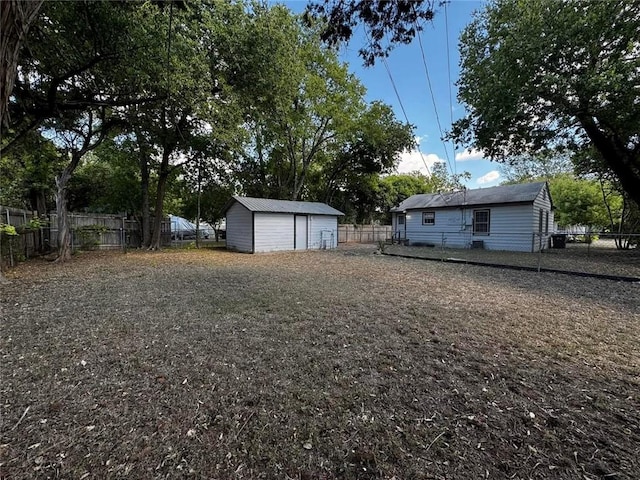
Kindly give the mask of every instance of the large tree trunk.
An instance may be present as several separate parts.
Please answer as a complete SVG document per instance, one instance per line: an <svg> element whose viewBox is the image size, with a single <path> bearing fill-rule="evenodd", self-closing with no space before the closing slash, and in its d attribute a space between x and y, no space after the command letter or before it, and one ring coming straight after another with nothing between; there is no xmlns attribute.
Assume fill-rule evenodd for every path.
<svg viewBox="0 0 640 480"><path fill-rule="evenodd" d="M146 248L149 247L151 240L151 233L150 229L151 225L150 218L150 201L149 194L150 172L148 158L141 151L140 162L141 181L142 213L142 221L141 228L142 232L141 241L142 246Z"/></svg>
<svg viewBox="0 0 640 480"><path fill-rule="evenodd" d="M576 115L592 143L607 164L615 174L623 189L633 201L640 205L640 156L637 151L624 145L619 139L606 134L600 129L593 118L584 112L583 114Z"/></svg>
<svg viewBox="0 0 640 480"><path fill-rule="evenodd" d="M56 185L57 189L56 194L57 232L58 257L56 262L64 262L70 259L72 254L71 241L71 232L69 227L67 205L67 187L71 174L65 169L56 179Z"/></svg>
<svg viewBox="0 0 640 480"><path fill-rule="evenodd" d="M149 159L151 154L149 146L140 128L135 127L138 148L140 175L141 173L141 208L142 212L141 233L141 246L145 248L149 247L151 239L150 204L149 192L150 180L150 172Z"/></svg>
<svg viewBox="0 0 640 480"><path fill-rule="evenodd" d="M159 250L161 247L161 228L163 217L163 204L166 191L166 187L169 175L170 174L169 163L170 152L165 149L159 171L155 208L154 226L149 248L151 250Z"/></svg>
<svg viewBox="0 0 640 480"><path fill-rule="evenodd" d="M71 161L56 179L56 208L58 232L57 231L58 255L56 262L61 263L71 259L72 252L71 239L71 233L68 216L67 193L68 183L72 175L79 163L82 156L81 152L73 152L71 155Z"/></svg>

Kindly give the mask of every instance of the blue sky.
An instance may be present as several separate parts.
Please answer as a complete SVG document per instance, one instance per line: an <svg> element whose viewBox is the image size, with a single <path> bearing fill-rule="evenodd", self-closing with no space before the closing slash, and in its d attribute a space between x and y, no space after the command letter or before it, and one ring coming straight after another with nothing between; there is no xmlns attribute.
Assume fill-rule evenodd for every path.
<svg viewBox="0 0 640 480"><path fill-rule="evenodd" d="M426 163L429 168L436 161L447 162L449 170L455 173L469 172L473 177L465 183L469 189L497 185L501 180L498 164L484 159L476 152L457 149L450 142L443 144L437 118L444 133L450 129L451 123L464 115L464 107L457 103L457 90L455 85L459 72L458 40L461 30L472 20L472 13L484 4L479 0L452 0L445 8L436 6L436 14L433 21L427 24L421 33L422 51L417 37L410 45L397 45L387 59L387 64L410 123L416 126L415 133L421 154L417 151L403 153L398 169L401 174L417 170L427 174ZM369 101L380 100L393 107L398 119L404 121L405 117L383 62L379 60L374 67L365 68L357 53L360 46L366 44L363 28L358 28L350 43L340 49L341 60L349 64L351 70L367 88ZM284 2L294 12L303 11L307 0L291 0ZM423 50L433 93L432 100L422 55Z"/></svg>

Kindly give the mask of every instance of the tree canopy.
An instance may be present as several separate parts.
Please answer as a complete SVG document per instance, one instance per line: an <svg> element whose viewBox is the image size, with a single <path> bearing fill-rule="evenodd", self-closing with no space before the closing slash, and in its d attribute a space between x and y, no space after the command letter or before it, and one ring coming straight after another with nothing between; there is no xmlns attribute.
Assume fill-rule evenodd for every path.
<svg viewBox="0 0 640 480"><path fill-rule="evenodd" d="M541 0L534 2L523 2L516 0L495 0L486 6L465 29L460 39L461 71L459 83L459 98L467 107L467 115L453 125L451 136L459 142L477 148L493 159L505 161L523 153L538 153L553 149L566 149L575 154L592 147L616 176L622 187L636 202L640 201L640 68L640 3L615 0L596 2Z"/></svg>
<svg viewBox="0 0 640 480"><path fill-rule="evenodd" d="M387 56L395 43L410 43L418 31L422 29L421 21L428 21L432 19L434 14L434 0L392 0L388 1L368 0L325 0L309 3L305 17L308 23L314 23L313 19L320 19L322 24L321 39L333 47L343 41L347 41L352 37L354 30L358 24L364 25L368 34L368 43L360 47L359 53L367 67L373 65L378 58ZM385 46L382 42L385 38L389 41Z"/></svg>
<svg viewBox="0 0 640 480"><path fill-rule="evenodd" d="M364 221L378 214L375 192L381 175L392 173L402 151L413 146L413 127L397 120L391 108L379 102L367 103L364 87L321 39L322 23L307 23L282 5L271 6L257 2L212 2L205 0L186 2L119 2L86 0L73 2L45 1L24 40L17 64L16 84L9 102L10 124L3 126L1 170L12 174L0 180L3 202L34 207L42 213L52 209L54 192L59 221L64 221L68 207L75 210L128 212L141 220L144 246L158 247L161 218L165 209L215 221L225 197L235 193L280 198L352 203L355 217ZM427 2L411 6L401 4L396 13L412 22L426 11ZM68 225L61 223L59 245L68 245ZM43 147L37 156L32 150Z"/></svg>

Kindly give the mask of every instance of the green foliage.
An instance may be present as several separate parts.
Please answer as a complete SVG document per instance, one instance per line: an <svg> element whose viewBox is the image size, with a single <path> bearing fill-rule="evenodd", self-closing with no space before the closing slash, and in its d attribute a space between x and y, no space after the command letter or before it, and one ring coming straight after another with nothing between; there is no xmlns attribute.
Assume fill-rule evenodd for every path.
<svg viewBox="0 0 640 480"><path fill-rule="evenodd" d="M20 225L16 227L18 233L22 234L23 233L33 232L38 231L42 228L46 227L49 223L45 218L33 217L25 224Z"/></svg>
<svg viewBox="0 0 640 480"><path fill-rule="evenodd" d="M638 29L640 22L640 3L621 0L594 2L543 0L524 2L517 0L495 0L487 5L464 31L461 38L461 74L459 84L459 99L466 104L468 114L454 125L451 136L461 143L473 145L487 156L501 161L525 153L533 154L563 148L575 153L593 147L615 174L624 190L636 201L640 199L640 111L637 107L640 97L640 65Z"/></svg>
<svg viewBox="0 0 640 480"><path fill-rule="evenodd" d="M74 230L80 241L80 248L84 250L94 250L100 243L101 234L105 233L109 230L103 225L95 224L93 225L88 225L77 227Z"/></svg>
<svg viewBox="0 0 640 480"><path fill-rule="evenodd" d="M239 95L251 133L251 141L247 147L237 178L248 195L293 199L309 199L329 201L334 193L370 174L388 171L394 166L399 152L413 144L412 127L397 121L390 107L380 103L366 104L364 87L338 60L335 52L322 47L318 32L313 28L305 28L297 17L281 6L270 8L254 7L254 16L246 19L231 45L228 62L232 65L227 81ZM230 23L227 29L238 28Z"/></svg>
<svg viewBox="0 0 640 480"><path fill-rule="evenodd" d="M18 234L15 227L11 225L2 223L0 223L0 234L7 237L15 236L19 235Z"/></svg>
<svg viewBox="0 0 640 480"><path fill-rule="evenodd" d="M23 138L21 142L10 151L0 156L0 204L38 211L40 215L47 213L53 205L54 181L55 175L61 167L62 158L52 142L42 137L36 132L31 132Z"/></svg>
<svg viewBox="0 0 640 480"><path fill-rule="evenodd" d="M376 58L387 57L395 43L410 43L413 39L417 30L422 30L423 22L432 20L434 13L434 2L430 0L413 0L409 1L399 0L384 1L364 0L325 0L310 3L304 18L310 24L320 21L323 28L321 38L331 46L335 46L342 42L348 42L358 24L362 24L367 32L368 44L360 47L359 53L367 66L374 65Z"/></svg>
<svg viewBox="0 0 640 480"><path fill-rule="evenodd" d="M609 228L611 223L604 200L600 184L596 180L581 179L569 174L563 174L550 179L549 184L550 193L554 204L555 210L554 214L556 223L561 227L576 225L583 225L597 229ZM609 200L609 206L614 214L614 218L619 218L622 206L622 197L618 196Z"/></svg>
<svg viewBox="0 0 640 480"><path fill-rule="evenodd" d="M536 155L530 155L526 154L509 157L500 167L502 177L506 179L504 183L514 184L546 180L564 174L573 174L574 170L574 165L570 158L566 155L562 155L555 152L549 152L548 154Z"/></svg>
<svg viewBox="0 0 640 480"><path fill-rule="evenodd" d="M140 212L140 191L139 170L131 142L122 142L108 141L97 149L84 157L83 161L77 169L69 183L68 194L70 211L86 211L102 213L116 213L121 212L136 213Z"/></svg>

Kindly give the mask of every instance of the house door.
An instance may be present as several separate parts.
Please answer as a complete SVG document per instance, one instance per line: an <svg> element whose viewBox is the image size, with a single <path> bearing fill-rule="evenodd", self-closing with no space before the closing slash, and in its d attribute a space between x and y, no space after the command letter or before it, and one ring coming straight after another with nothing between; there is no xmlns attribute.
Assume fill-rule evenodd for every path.
<svg viewBox="0 0 640 480"><path fill-rule="evenodd" d="M396 226L394 234L396 240L404 240L406 237L406 218L405 214L396 214Z"/></svg>
<svg viewBox="0 0 640 480"><path fill-rule="evenodd" d="M295 250L305 250L308 248L307 227L307 215L295 215Z"/></svg>

